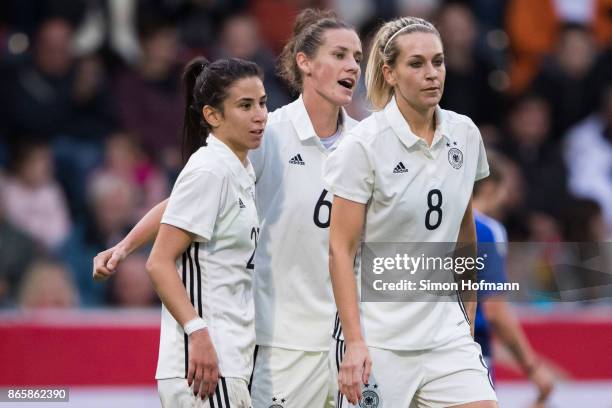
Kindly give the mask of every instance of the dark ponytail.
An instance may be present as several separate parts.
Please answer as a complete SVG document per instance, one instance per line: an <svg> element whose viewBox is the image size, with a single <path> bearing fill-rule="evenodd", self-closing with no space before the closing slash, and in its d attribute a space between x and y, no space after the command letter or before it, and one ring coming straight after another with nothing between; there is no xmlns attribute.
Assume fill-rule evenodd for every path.
<svg viewBox="0 0 612 408"><path fill-rule="evenodd" d="M240 79L256 76L263 80L263 72L256 63L236 58L221 59L211 63L205 58L201 56L193 59L185 66L182 77L182 81L185 91L185 109L182 136L182 152L183 162L187 161L191 155L201 147L206 145L206 140L212 129L203 116L203 107L208 105L222 112L224 100L227 96L227 92L234 82Z"/></svg>
<svg viewBox="0 0 612 408"><path fill-rule="evenodd" d="M196 57L185 66L182 76L182 81L185 92L185 109L182 136L182 154L183 162L186 162L190 156L200 147L206 145L206 139L209 133L208 124L204 121L201 108L194 104L194 91L197 79L209 62L205 57Z"/></svg>

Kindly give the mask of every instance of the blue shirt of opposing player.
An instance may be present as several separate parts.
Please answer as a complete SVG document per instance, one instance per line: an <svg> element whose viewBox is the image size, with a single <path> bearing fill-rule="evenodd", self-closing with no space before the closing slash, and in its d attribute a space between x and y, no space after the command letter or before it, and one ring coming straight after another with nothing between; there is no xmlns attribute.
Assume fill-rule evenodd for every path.
<svg viewBox="0 0 612 408"><path fill-rule="evenodd" d="M484 258L485 267L479 272L477 277L479 281L483 280L489 283L505 283L507 280L505 263L507 251L507 235L504 226L498 221L477 211L474 211L478 246L478 256ZM492 296L499 295L499 292L480 290L478 293L478 303L475 321L475 340L481 345L483 356L487 360L492 357L490 328L482 310L482 301Z"/></svg>

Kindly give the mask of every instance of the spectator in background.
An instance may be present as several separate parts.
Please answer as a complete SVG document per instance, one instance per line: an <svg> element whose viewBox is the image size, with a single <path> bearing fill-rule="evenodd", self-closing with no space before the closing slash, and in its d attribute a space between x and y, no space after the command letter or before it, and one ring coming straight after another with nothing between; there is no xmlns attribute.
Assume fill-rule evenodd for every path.
<svg viewBox="0 0 612 408"><path fill-rule="evenodd" d="M271 111L284 105L291 102L289 91L279 79L276 73L276 62L274 54L262 44L259 32L259 28L257 22L254 17L246 14L239 14L228 17L223 24L221 31L221 40L218 51L218 58L235 57L252 61L258 64L264 72L264 84L268 98L267 105L269 110Z"/></svg>
<svg viewBox="0 0 612 408"><path fill-rule="evenodd" d="M175 15L179 24L180 33L183 45L189 50L190 55L206 53L218 46L220 27L226 17L246 12L252 1L246 0L204 1L180 0L169 2L165 0L139 0L139 7L155 7L162 11L164 15Z"/></svg>
<svg viewBox="0 0 612 408"><path fill-rule="evenodd" d="M84 223L76 225L61 252L64 260L68 265L80 292L82 304L86 306L94 306L104 304L105 290L104 285L99 285L91 280L91 259L104 249L115 244L127 231L130 226L131 217L134 213L134 194L129 183L122 178L111 174L100 174L92 177L88 185L88 200L90 215Z"/></svg>
<svg viewBox="0 0 612 408"><path fill-rule="evenodd" d="M170 169L175 169L180 165L179 142L179 134L183 109L179 79L181 66L179 37L174 23L151 11L144 10L138 17L139 38L142 51L141 59L135 69L128 69L118 75L115 85L115 92L121 121L123 128L134 134L146 151Z"/></svg>
<svg viewBox="0 0 612 408"><path fill-rule="evenodd" d="M598 55L598 57L594 64L593 73L593 82L598 85L598 88L597 101L601 100L603 94L602 90L605 91L605 87L600 85L605 84L612 83L612 33L608 36L604 51ZM610 4L609 16L612 22L612 0L609 0Z"/></svg>
<svg viewBox="0 0 612 408"><path fill-rule="evenodd" d="M563 237L565 242L583 242L587 243L602 242L606 241L606 224L603 215L601 206L595 201L591 199L586 199L574 199L566 208L562 215L563 231Z"/></svg>
<svg viewBox="0 0 612 408"><path fill-rule="evenodd" d="M527 183L523 176L521 167L511 158L500 153L500 146L487 145L487 155L489 163L495 163L495 166L503 169L503 183L499 186L491 184L486 187L486 183L480 183L479 186L483 185L481 194L487 197L487 201L490 200L493 205L489 205L486 210L486 214L494 218L503 224L510 224L513 228L510 241L515 240L519 241L526 239L529 233L527 230L527 224L521 224L517 223L516 217L522 215L521 212L525 206Z"/></svg>
<svg viewBox="0 0 612 408"><path fill-rule="evenodd" d="M6 219L4 209L4 200L0 200L0 307L9 306L15 301L17 288L24 272L35 258L39 255L36 243L27 235L15 227ZM3 194L4 182L2 177L0 177L0 197Z"/></svg>
<svg viewBox="0 0 612 408"><path fill-rule="evenodd" d="M50 18L41 23L35 38L32 55L9 69L2 87L3 98L12 102L3 109L9 134L36 134L52 139L60 135L88 138L101 137L109 130L112 119L108 106L108 98L104 91L102 71L94 58L76 61L71 49L72 28L68 22L60 18Z"/></svg>
<svg viewBox="0 0 612 408"><path fill-rule="evenodd" d="M10 145L18 142L15 135L32 134L45 139L51 144L56 158L58 180L65 189L73 215L78 216L84 207L83 176L96 165L100 157L100 141L113 126L114 117L109 104L109 95L106 91L104 72L98 59L92 56L77 61L71 49L72 29L68 21L60 18L48 18L41 23L36 35L31 56L9 67L0 87L1 94L8 103L3 104L1 120L6 128Z"/></svg>
<svg viewBox="0 0 612 408"><path fill-rule="evenodd" d="M569 0L507 0L506 15L506 30L509 36L512 50L512 62L510 71L513 94L523 93L539 70L542 61L542 57L552 51L557 40L561 26L566 23L584 25L593 33L600 47L608 46L612 29L612 20L610 16L612 5L612 0L585 0L579 1Z"/></svg>
<svg viewBox="0 0 612 408"><path fill-rule="evenodd" d="M262 37L264 41L272 50L276 55L280 54L287 39L291 36L293 24L295 17L303 8L310 7L317 7L317 1L309 0L260 0L251 2L249 11L256 19L260 28ZM275 24L269 24L272 20Z"/></svg>
<svg viewBox="0 0 612 408"><path fill-rule="evenodd" d="M395 0L396 15L413 16L430 20L434 17L437 11L443 2L443 0Z"/></svg>
<svg viewBox="0 0 612 408"><path fill-rule="evenodd" d="M0 213L0 308L6 306L12 305L16 298L17 289L23 277L25 271L41 251L37 249L34 241L27 235L21 232L4 219Z"/></svg>
<svg viewBox="0 0 612 408"><path fill-rule="evenodd" d="M612 297L612 277L609 272L612 267L612 254L609 250L609 243L599 244L606 241L606 224L603 218L602 209L598 203L591 199L575 199L565 210L562 217L563 232L564 246L563 259L557 275L557 280L562 288L566 290L566 296L573 296L575 300L593 300Z"/></svg>
<svg viewBox="0 0 612 408"><path fill-rule="evenodd" d="M117 267L119 273L115 274L109 281L107 288L106 301L108 305L119 307L149 307L159 304L159 301L145 267L147 262L147 253L138 253L133 257L129 257Z"/></svg>
<svg viewBox="0 0 612 408"><path fill-rule="evenodd" d="M72 87L72 96L75 106L70 122L70 126L66 133L53 138L53 147L56 163L58 179L64 188L69 202L72 215L77 219L83 217L86 211L86 195L85 186L88 174L102 161L103 142L117 122L114 110L110 106L110 94L108 90L108 79L101 59L94 54L80 59L74 70L74 79Z"/></svg>
<svg viewBox="0 0 612 408"><path fill-rule="evenodd" d="M78 294L71 280L70 275L63 264L55 261L37 261L29 268L24 277L19 291L18 304L21 308L28 309L65 308L77 307L78 303Z"/></svg>
<svg viewBox="0 0 612 408"><path fill-rule="evenodd" d="M163 172L143 150L133 135L123 131L119 131L112 134L106 142L104 164L94 172L94 178L104 175L109 175L117 177L129 184L131 189L134 193L135 202L134 212L130 217L130 221L135 223L153 206L167 197L169 189L168 181Z"/></svg>
<svg viewBox="0 0 612 408"><path fill-rule="evenodd" d="M59 17L71 23L71 25L76 24L82 17L85 7L84 2L80 1L44 0L29 1L17 0L3 0L0 4L0 20L5 21L12 31L23 33L31 38L35 35L41 23L51 16L55 17Z"/></svg>
<svg viewBox="0 0 612 408"><path fill-rule="evenodd" d="M149 307L158 304L158 298L154 290L145 268L147 256L141 253L126 259L118 266L118 271L109 282L108 291L108 304L119 307Z"/></svg>
<svg viewBox="0 0 612 408"><path fill-rule="evenodd" d="M525 196L520 214L514 214L514 221L508 225L512 236L518 230L524 230L535 239L546 240L550 239L554 236L558 238L559 232L553 217L558 217L568 198L567 187L567 172L562 157L560 147L550 142L551 122L550 107L546 100L534 95L524 95L514 100L507 116L505 125L505 135L503 143L503 150L506 155L514 159L521 171L521 175L525 185Z"/></svg>
<svg viewBox="0 0 612 408"><path fill-rule="evenodd" d="M446 108L471 117L479 127L486 124L491 124L499 119L497 113L500 109L500 95L492 88L491 74L496 68L475 48L478 34L478 24L469 8L465 5L455 2L442 7L438 16L438 27L445 45L445 61L447 76L444 95L440 105Z"/></svg>
<svg viewBox="0 0 612 408"><path fill-rule="evenodd" d="M486 30L494 30L503 29L504 25L504 20L506 12L506 6L509 0L467 0L462 3L468 3L471 9L474 13L479 22L484 28Z"/></svg>
<svg viewBox="0 0 612 408"><path fill-rule="evenodd" d="M98 0L82 2L83 12L81 18L75 25L74 49L78 54L86 54L99 53L105 56L106 65L111 71L119 65L123 63L131 64L136 62L140 51L134 22L138 7L144 1L134 0L124 0L120 1L106 0Z"/></svg>
<svg viewBox="0 0 612 408"><path fill-rule="evenodd" d="M569 127L585 117L596 108L597 101L596 97L598 84L594 82L593 71L597 50L593 36L586 26L574 25L565 25L561 30L554 54L545 62L531 85L531 91L543 96L548 102L552 109L552 114L555 119L552 125L552 137L556 140L560 140Z"/></svg>
<svg viewBox="0 0 612 408"><path fill-rule="evenodd" d="M68 208L61 189L59 185L53 177L54 167L51 149L44 141L22 141L15 148L11 157L11 171L6 180L2 195L6 217L11 224L30 236L47 250L52 251L57 249L66 239L70 229L70 224Z"/></svg>
<svg viewBox="0 0 612 408"><path fill-rule="evenodd" d="M570 130L567 135L564 142L564 158L569 174L569 189L575 196L593 199L601 206L607 228L607 236L612 235L612 83L608 83L604 88L600 109Z"/></svg>

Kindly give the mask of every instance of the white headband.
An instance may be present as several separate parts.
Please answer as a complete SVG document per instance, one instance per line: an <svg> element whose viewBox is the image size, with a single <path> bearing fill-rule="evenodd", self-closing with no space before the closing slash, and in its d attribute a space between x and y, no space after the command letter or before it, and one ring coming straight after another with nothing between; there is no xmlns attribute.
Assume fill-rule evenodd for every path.
<svg viewBox="0 0 612 408"><path fill-rule="evenodd" d="M425 24L419 22L415 22L405 26L400 29L390 37L385 46L382 53L386 53L386 50L389 45L395 37L396 37L404 31L408 29L413 27L418 26L424 27L431 31L431 27Z"/></svg>

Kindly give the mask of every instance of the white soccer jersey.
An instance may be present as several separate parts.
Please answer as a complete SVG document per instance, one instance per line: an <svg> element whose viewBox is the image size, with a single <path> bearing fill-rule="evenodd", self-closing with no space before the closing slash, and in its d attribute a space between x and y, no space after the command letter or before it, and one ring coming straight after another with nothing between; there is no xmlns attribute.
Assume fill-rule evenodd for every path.
<svg viewBox="0 0 612 408"><path fill-rule="evenodd" d="M484 148L478 129L469 118L436 107L437 126L431 147L412 132L393 98L384 110L375 113L351 130L344 141L326 162L324 179L328 190L340 197L367 205L363 237L364 242L392 243L411 242L456 242L462 218L471 195L474 181L488 176L488 165ZM363 329L368 346L401 350L416 350L432 348L465 334L468 329L461 307L457 303L441 301L436 302L364 302L360 304Z"/></svg>
<svg viewBox="0 0 612 408"><path fill-rule="evenodd" d="M324 190L322 172L323 163L330 151L324 148L312 125L301 97L295 101L270 114L261 146L249 154L257 176L257 201L261 224L261 232L256 253L255 295L257 344L261 345L307 351L328 351L329 342L335 309L328 270L328 252L329 222L332 194ZM357 123L342 110L343 129L350 129Z"/></svg>
<svg viewBox="0 0 612 408"><path fill-rule="evenodd" d="M177 268L191 301L199 315L208 322L209 331L218 357L220 374L225 377L241 378L248 381L252 371L252 358L255 344L254 309L252 290L253 261L259 225L255 202L254 171L250 163L245 167L234 153L220 140L210 134L207 145L192 155L177 179L161 222L178 227L195 234L196 239L177 262ZM186 377L188 355L188 339L182 328L165 307L162 307L160 348L156 379Z"/></svg>

